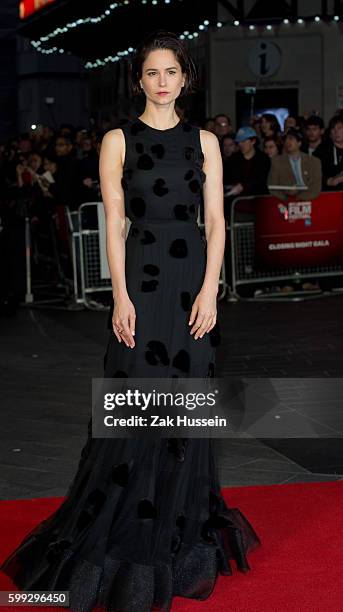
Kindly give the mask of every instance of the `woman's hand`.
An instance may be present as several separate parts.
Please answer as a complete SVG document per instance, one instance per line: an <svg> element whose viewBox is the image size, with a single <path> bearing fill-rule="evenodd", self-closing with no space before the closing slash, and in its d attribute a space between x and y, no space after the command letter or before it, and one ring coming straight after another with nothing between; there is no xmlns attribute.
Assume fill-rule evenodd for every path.
<svg viewBox="0 0 343 612"><path fill-rule="evenodd" d="M340 184L343 180L343 176L335 176L337 177L332 177L327 180L327 184L330 186L334 186L334 187Z"/></svg>
<svg viewBox="0 0 343 612"><path fill-rule="evenodd" d="M93 180L90 178L85 178L83 181L83 183L86 187L91 188L93 187Z"/></svg>
<svg viewBox="0 0 343 612"><path fill-rule="evenodd" d="M204 333L208 332L216 325L217 311L217 305L216 301L217 291L202 288L196 298L192 307L189 325L193 325L189 334L193 334L194 330L196 332L194 338L203 337Z"/></svg>
<svg viewBox="0 0 343 612"><path fill-rule="evenodd" d="M234 195L238 195L242 192L244 188L242 184L241 183L237 183L239 184L234 185L231 190L231 194Z"/></svg>
<svg viewBox="0 0 343 612"><path fill-rule="evenodd" d="M128 296L127 296L116 299L112 320L113 330L119 342L124 341L126 345L132 348L136 345L134 341L136 315L134 306Z"/></svg>

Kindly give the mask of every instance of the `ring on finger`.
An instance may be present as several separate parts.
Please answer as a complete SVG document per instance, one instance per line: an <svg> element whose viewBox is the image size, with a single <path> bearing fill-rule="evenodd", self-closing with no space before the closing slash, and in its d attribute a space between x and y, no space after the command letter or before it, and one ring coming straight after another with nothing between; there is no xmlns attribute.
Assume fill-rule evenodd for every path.
<svg viewBox="0 0 343 612"><path fill-rule="evenodd" d="M207 324L203 329L203 330L198 329L198 332L202 331L201 332L199 335L199 337L203 337L204 333L208 333L206 332L211 331L207 328L212 325L211 320L211 318L212 320L214 315L210 316Z"/></svg>

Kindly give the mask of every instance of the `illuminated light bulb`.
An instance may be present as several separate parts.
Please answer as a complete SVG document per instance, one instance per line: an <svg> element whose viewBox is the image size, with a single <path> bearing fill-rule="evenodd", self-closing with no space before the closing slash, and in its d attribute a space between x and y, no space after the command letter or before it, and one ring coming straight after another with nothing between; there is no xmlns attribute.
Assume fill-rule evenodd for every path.
<svg viewBox="0 0 343 612"><path fill-rule="evenodd" d="M38 40L33 40L29 43L39 52L46 55L56 53L64 54L66 51L56 46L44 48L43 43L49 42L50 39L64 33L68 33L69 30L85 24L96 24L106 19L116 7L130 4L130 0L123 0L123 3L111 3L102 15L94 17L79 18L73 22L69 22L63 26L56 28L52 31ZM102 59L98 58L92 62L89 61L85 62L84 67L90 69L100 66L106 66L106 63L120 61L123 56L126 56L134 51L134 47L128 47L126 50L120 51L114 56L108 56ZM190 40L199 36L198 32L192 32L186 31L178 37L184 40L187 36ZM207 26L211 26L210 22L207 18L198 27L199 32L205 30ZM218 21L216 25L219 28L226 24L227 22ZM161 4L156 0L151 0L152 5ZM141 0L141 4L148 4L148 0ZM171 3L171 0L164 0L165 5ZM239 25L239 21L235 20L235 25ZM251 29L256 29L253 25Z"/></svg>

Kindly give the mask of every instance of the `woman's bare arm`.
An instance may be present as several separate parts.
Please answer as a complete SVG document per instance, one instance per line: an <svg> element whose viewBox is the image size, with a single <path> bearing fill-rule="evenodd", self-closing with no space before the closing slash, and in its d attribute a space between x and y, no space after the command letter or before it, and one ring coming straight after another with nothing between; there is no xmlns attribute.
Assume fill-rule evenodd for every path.
<svg viewBox="0 0 343 612"><path fill-rule="evenodd" d="M115 299L122 294L126 294L125 269L125 208L123 188L121 184L122 168L123 135L121 129L115 129L106 133L103 139L101 147L99 164L100 184L106 219L106 240L108 261L111 275L113 294Z"/></svg>
<svg viewBox="0 0 343 612"><path fill-rule="evenodd" d="M225 244L225 228L224 205L223 182L223 167L221 154L217 136L206 130L201 130L200 133L201 142L204 158L203 170L206 175L206 179L203 185L204 205L204 215L205 229L207 244L207 264L204 282L205 287L218 290L219 278L224 254Z"/></svg>
<svg viewBox="0 0 343 612"><path fill-rule="evenodd" d="M213 134L205 130L200 130L200 136L204 159L203 170L207 176L203 186L205 231L207 243L207 258L205 275L202 287L193 305L189 323L192 327L190 333L195 332L195 339L202 336L213 328L216 322L217 310L216 298L218 291L219 280L225 248L225 225L223 193L223 169L221 153L217 137Z"/></svg>
<svg viewBox="0 0 343 612"><path fill-rule="evenodd" d="M113 296L115 304L113 319L114 331L119 341L123 338L126 344L133 347L135 343L133 339L135 323L135 317L134 308L129 298L126 285L125 266L125 247L126 231L125 202L123 189L121 183L123 168L123 161L125 153L125 139L121 129L115 129L106 133L102 141L99 164L100 182L106 220L106 241L108 262L111 276ZM124 334L120 335L114 326L118 326L124 330Z"/></svg>

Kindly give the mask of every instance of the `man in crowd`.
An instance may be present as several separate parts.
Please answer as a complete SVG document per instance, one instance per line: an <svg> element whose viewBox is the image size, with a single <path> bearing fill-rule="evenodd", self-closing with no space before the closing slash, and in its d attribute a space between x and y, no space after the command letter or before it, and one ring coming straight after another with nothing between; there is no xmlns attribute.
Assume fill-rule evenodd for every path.
<svg viewBox="0 0 343 612"><path fill-rule="evenodd" d="M78 199L78 183L75 179L78 173L78 162L76 158L72 140L68 135L59 135L56 140L55 149L57 160L57 171L55 177L55 182L53 186L53 194L56 199L56 203L66 205L72 210L76 210L79 204Z"/></svg>
<svg viewBox="0 0 343 612"><path fill-rule="evenodd" d="M323 146L323 138L325 130L323 119L320 116L312 115L306 120L305 129L307 144L303 147L302 151L311 155L315 153L318 154Z"/></svg>
<svg viewBox="0 0 343 612"><path fill-rule="evenodd" d="M230 158L233 153L237 152L237 146L235 142L235 134L233 133L223 137L221 143L221 150L223 159L227 159Z"/></svg>
<svg viewBox="0 0 343 612"><path fill-rule="evenodd" d="M339 115L332 118L329 124L330 140L327 144L314 152L314 156L318 157L322 163L323 182L322 189L328 191L343 190L343 116Z"/></svg>
<svg viewBox="0 0 343 612"><path fill-rule="evenodd" d="M289 116L285 119L284 126L284 133L288 133L286 132L291 128L297 128L298 126L297 118L296 117L292 115L287 115Z"/></svg>
<svg viewBox="0 0 343 612"><path fill-rule="evenodd" d="M307 187L307 190L297 190L291 189L288 191L274 189L270 190L271 194L276 196L281 199L285 199L291 197L297 200L311 200L319 196L321 189L322 175L321 164L319 159L304 153L300 150L303 142L303 136L301 131L291 127L287 132L284 138L284 154L272 158L271 162L271 166L268 178L268 185L276 185L294 187Z"/></svg>
<svg viewBox="0 0 343 612"><path fill-rule="evenodd" d="M252 128L247 126L239 129L235 138L235 142L238 143L239 151L233 154L230 158L228 164L230 167L230 175L232 187L229 195L239 196L262 195L268 193L267 182L267 178L270 166L270 159L266 154L256 147L257 139L256 131Z"/></svg>
<svg viewBox="0 0 343 612"><path fill-rule="evenodd" d="M100 196L97 189L99 182L99 156L96 149L93 145L89 136L84 138L81 147L82 157L78 162L78 174L79 186L78 201L81 203L89 201L96 201Z"/></svg>
<svg viewBox="0 0 343 612"><path fill-rule="evenodd" d="M237 145L235 141L235 134L230 134L223 137L220 143L223 165L223 181L224 185L231 185L231 175L230 170L231 166L230 163L232 155L237 152Z"/></svg>
<svg viewBox="0 0 343 612"><path fill-rule="evenodd" d="M219 142L225 136L229 134L233 133L233 129L230 117L224 114L218 114L213 118L214 124L214 132L218 138Z"/></svg>

